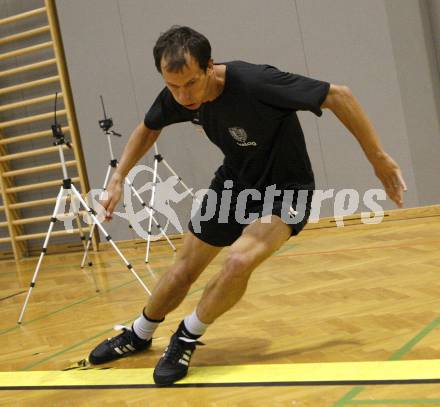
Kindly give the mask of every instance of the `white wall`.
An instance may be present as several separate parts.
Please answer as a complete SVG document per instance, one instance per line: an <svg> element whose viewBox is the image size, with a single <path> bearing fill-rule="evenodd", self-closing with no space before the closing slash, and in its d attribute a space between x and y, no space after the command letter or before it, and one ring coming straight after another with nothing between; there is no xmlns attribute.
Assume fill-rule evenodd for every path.
<svg viewBox="0 0 440 407"><path fill-rule="evenodd" d="M435 88L438 84L438 70L436 76L435 49L431 28L426 30L427 13L422 2L410 0L280 0L271 3L264 0L213 1L199 0L167 1L139 0L56 0L91 186L98 187L102 184L108 160L107 149L97 124L102 115L98 96L103 93L109 113L115 120L115 130L124 133L124 140L114 140L118 157L130 132L141 119L163 84L161 77L155 70L152 49L159 34L174 24L189 25L204 33L211 40L215 62L238 59L275 65L282 69L349 86L358 98L372 120L388 152L393 155L402 167L409 189L406 198L406 207L426 205L440 201L440 185L437 180L440 164L436 154L440 151L438 104ZM300 114L319 188L354 188L361 191L381 186L355 140L329 111L319 119L309 112ZM207 186L215 169L221 162L221 156L217 148L198 135L190 124L178 124L165 130L158 141L160 151L188 185L197 189ZM114 239L127 239L132 237L122 220L108 226ZM184 202L177 209L184 226L189 216L190 202ZM333 209L328 202L322 215L330 215ZM162 169L160 174L166 178L169 174ZM145 162L152 165L151 154ZM393 208L388 200L384 208Z"/></svg>

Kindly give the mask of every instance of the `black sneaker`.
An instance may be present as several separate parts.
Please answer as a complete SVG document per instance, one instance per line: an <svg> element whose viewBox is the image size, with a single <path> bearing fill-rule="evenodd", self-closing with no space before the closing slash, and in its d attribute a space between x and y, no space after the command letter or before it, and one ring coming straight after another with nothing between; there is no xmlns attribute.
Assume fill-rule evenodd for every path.
<svg viewBox="0 0 440 407"><path fill-rule="evenodd" d="M204 345L195 339L190 339L180 334L182 333L178 330L171 338L170 342L164 353L155 368L153 375L154 380L157 385L170 385L186 376L189 368L191 357L197 345Z"/></svg>
<svg viewBox="0 0 440 407"><path fill-rule="evenodd" d="M150 347L153 339L147 340L143 340L137 337L131 328L117 324L113 329L123 331L122 333L112 338L108 338L97 346L89 355L89 362L95 365L104 363L118 359L146 349Z"/></svg>

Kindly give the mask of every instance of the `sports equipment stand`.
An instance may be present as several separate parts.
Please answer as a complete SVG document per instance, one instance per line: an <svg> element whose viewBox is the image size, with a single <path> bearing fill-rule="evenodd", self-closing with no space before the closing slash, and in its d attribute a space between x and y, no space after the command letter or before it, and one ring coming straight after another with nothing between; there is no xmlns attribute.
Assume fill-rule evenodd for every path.
<svg viewBox="0 0 440 407"><path fill-rule="evenodd" d="M70 143L66 141L60 125L56 122L56 107L57 93L55 96L55 122L51 127L53 135L55 139L54 145L58 146L59 153L63 176L62 185L58 194L49 227L37 265L32 278L28 292L17 323L21 324L29 300L41 267L43 259L46 253L51 233L57 218L60 205L65 194L70 198L75 215L79 212L79 208L76 207L74 199L76 198L89 214L93 221L99 228L121 258L129 271L131 271L146 292L151 295L150 291L135 271L132 265L126 259L114 242L111 237L106 231L97 217L97 212L93 209L89 208L87 204L68 176L63 150L63 146L66 145L70 148Z"/></svg>
<svg viewBox="0 0 440 407"><path fill-rule="evenodd" d="M107 117L102 96L100 96L104 117L104 119L99 121L99 125L105 135L106 135L110 154L110 161L107 170L102 189L105 191L109 180L112 169L116 169L119 161L115 158L112 146L111 136L123 137L119 134L110 129L113 127L113 119ZM144 202L140 195L128 177L126 177L125 181L142 206L147 212L149 219L149 238L151 234L151 222L154 222L155 226L159 229L161 233L165 238L173 251L177 251L175 247L168 237L163 229L154 216L154 209L152 204L148 205ZM86 259L86 258L91 242L95 225L93 224L87 243L81 266L83 269Z"/></svg>
<svg viewBox="0 0 440 407"><path fill-rule="evenodd" d="M177 174L164 158L158 151L157 143L155 141L154 146L155 151L154 160L154 167L152 187L152 192L150 201L149 205L151 208L154 207L155 201L155 193L157 184L158 172L158 164L163 163L168 170L175 176L189 194L198 202L200 202L194 194L183 181L181 177L177 175ZM147 263L149 262L149 258L151 239L151 230L152 224L151 219L149 219L148 234L146 252L145 262Z"/></svg>

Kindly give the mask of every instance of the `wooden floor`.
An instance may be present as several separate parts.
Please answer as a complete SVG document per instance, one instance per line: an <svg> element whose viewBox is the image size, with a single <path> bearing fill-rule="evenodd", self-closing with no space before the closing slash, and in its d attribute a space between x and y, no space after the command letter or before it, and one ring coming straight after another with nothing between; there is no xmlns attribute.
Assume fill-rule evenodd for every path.
<svg viewBox="0 0 440 407"><path fill-rule="evenodd" d="M413 211L410 219L392 218L378 225L355 224L341 228L336 227L308 229L285 244L278 252L255 271L243 301L213 324L203 338L206 346L199 348L193 357L192 366L263 364L284 364L316 362L344 362L440 359L440 215L422 211ZM146 299L146 295L112 250L107 249L93 255L95 273L102 292L96 294L90 270L78 268L82 254L47 255L21 327L16 323L37 259L28 259L19 264L9 261L0 262L0 371L19 371L63 370L84 358L97 343L113 334L112 325L119 323L130 324L138 315ZM11 406L31 405L36 406L234 406L297 406L400 405L440 405L440 384L337 386L249 386L241 387L54 390L0 390L0 405ZM207 281L217 272L226 253L226 249L196 282L185 301L157 330L152 349L141 355L113 362L110 366L118 369L154 367L180 319L193 310ZM150 266L144 264L145 244L133 244L122 249L148 286L152 288L173 261L172 250L160 242L152 249Z"/></svg>

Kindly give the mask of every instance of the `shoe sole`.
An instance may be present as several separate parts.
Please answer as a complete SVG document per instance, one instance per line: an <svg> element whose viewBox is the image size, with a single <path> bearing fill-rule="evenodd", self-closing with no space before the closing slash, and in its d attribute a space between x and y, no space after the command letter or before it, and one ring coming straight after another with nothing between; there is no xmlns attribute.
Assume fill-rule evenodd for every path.
<svg viewBox="0 0 440 407"><path fill-rule="evenodd" d="M185 374L177 377L175 376L172 378L167 379L169 380L164 380L164 378L159 376L156 376L154 372L153 374L153 377L154 381L157 386L168 386L172 385L176 382L182 379L187 376L187 371Z"/></svg>
<svg viewBox="0 0 440 407"><path fill-rule="evenodd" d="M139 353L146 351L151 347L151 341L150 343L145 349L141 349L134 352L127 353L114 355L114 357L110 359L103 360L98 358L99 359L95 359L91 353L88 358L89 363L93 365L98 365L108 363L125 357L132 356Z"/></svg>

